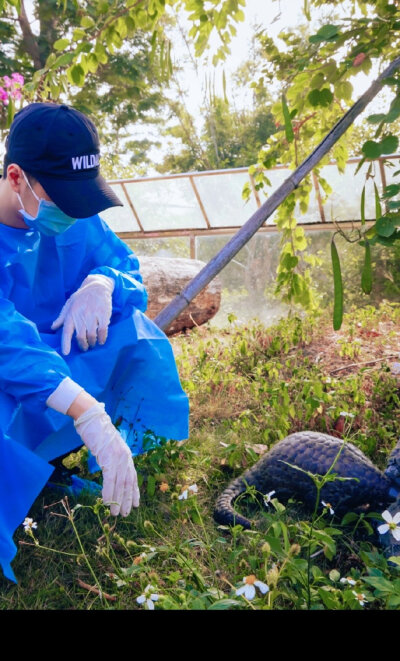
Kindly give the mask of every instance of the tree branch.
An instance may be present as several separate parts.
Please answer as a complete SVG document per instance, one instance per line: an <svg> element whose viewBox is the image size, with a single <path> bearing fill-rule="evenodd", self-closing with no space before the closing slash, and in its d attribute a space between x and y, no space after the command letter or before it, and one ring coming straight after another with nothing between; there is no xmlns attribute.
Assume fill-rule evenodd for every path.
<svg viewBox="0 0 400 661"><path fill-rule="evenodd" d="M18 18L24 40L25 48L26 52L30 55L33 61L35 69L38 70L42 68L42 64L40 56L39 47L36 38L31 29L26 12L24 5L24 0L21 0L20 11Z"/></svg>

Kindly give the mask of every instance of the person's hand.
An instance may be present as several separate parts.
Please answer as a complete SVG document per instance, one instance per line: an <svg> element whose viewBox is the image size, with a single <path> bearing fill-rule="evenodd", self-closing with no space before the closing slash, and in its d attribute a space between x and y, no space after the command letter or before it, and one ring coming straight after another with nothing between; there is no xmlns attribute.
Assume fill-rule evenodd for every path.
<svg viewBox="0 0 400 661"><path fill-rule="evenodd" d="M112 295L115 284L113 279L100 274L94 274L88 276L82 283L81 287L66 301L58 317L52 324L51 329L56 330L63 325L61 348L63 354L67 356L70 352L73 333L76 331L76 339L80 348L85 351L97 343L104 344L107 338L109 324L112 312Z"/></svg>
<svg viewBox="0 0 400 661"><path fill-rule="evenodd" d="M140 495L137 480L137 476L131 453L126 443L113 424L105 409L104 404L97 402L75 420L74 425L83 442L90 450L95 457L102 470L103 476L103 488L102 493L103 503L111 505L110 510L112 515L116 516L120 513L124 518L128 515L133 507L139 507Z"/></svg>

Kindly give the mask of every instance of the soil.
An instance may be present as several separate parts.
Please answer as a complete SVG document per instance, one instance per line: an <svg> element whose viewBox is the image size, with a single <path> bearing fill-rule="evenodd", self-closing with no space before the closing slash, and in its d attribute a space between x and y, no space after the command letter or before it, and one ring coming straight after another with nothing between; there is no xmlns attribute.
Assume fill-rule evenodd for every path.
<svg viewBox="0 0 400 661"><path fill-rule="evenodd" d="M392 321L381 321L373 327L364 328L360 322L349 328L344 327L339 331L334 331L330 325L319 329L318 336L313 339L311 343L303 348L303 354L309 357L314 363L322 363L327 374L332 375L342 374L347 375L369 366L379 368L385 361L394 375L400 368L400 326Z"/></svg>

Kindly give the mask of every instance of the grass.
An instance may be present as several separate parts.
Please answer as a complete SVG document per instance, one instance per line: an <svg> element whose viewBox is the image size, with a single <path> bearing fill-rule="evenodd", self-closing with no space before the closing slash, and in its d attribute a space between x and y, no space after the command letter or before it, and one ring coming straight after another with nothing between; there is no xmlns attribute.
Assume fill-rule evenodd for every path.
<svg viewBox="0 0 400 661"><path fill-rule="evenodd" d="M139 604L136 600L151 585L146 597L156 593L155 609L356 609L397 609L400 605L399 565L389 565L378 545L372 524L373 513L349 513L340 521L331 516L327 508L318 507L313 515L296 502L281 503L274 497L269 507L262 506L251 488L240 500L236 508L255 522L252 531L215 525L212 516L215 500L227 484L257 460L260 453L291 432L306 428L330 433L341 418L345 438L359 446L377 465L384 468L388 454L397 440L399 417L398 381L384 361L346 373L315 359L312 349L326 343L328 321L318 317L302 319L294 317L268 329L256 323L219 332L204 326L173 341L182 383L191 400L191 436L182 447L171 442L135 460L141 486L141 506L125 519L110 517L107 509L89 493L67 499L57 492L45 489L28 514L39 524L32 537L19 528L15 536L19 551L13 566L19 581L17 586L0 577L0 609L144 609L150 603ZM398 328L399 307L386 304L379 309L360 310L349 316L337 347L337 360L363 360L349 349L357 327L365 334L384 322ZM244 577L253 576L269 585L269 591L250 600L235 594ZM183 500L178 499L183 487L197 484L198 492ZM375 337L375 355L381 358L387 338ZM88 477L84 463L76 457L82 477Z"/></svg>

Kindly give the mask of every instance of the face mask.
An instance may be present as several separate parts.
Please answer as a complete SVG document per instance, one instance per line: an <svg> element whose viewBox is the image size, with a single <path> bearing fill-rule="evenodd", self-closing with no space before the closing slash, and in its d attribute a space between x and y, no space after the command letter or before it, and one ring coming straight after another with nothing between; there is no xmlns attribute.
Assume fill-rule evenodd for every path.
<svg viewBox="0 0 400 661"><path fill-rule="evenodd" d="M76 219L71 217L66 214L53 203L37 196L24 173L22 173L32 193L39 203L38 211L36 217L32 217L25 209L19 194L17 196L22 208L19 211L22 215L26 224L29 227L42 233L48 236L53 236L61 233L65 231L76 222Z"/></svg>

